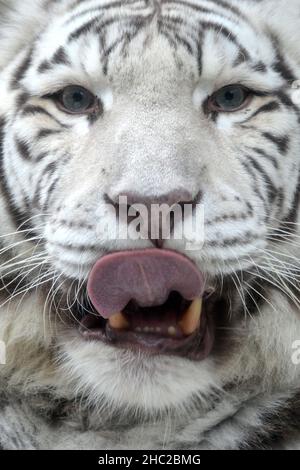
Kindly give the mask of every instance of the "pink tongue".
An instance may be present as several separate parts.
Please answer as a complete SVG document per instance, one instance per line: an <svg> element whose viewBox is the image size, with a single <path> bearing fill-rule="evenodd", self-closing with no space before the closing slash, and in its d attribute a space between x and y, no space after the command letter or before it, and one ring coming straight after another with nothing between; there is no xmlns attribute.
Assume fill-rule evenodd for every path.
<svg viewBox="0 0 300 470"><path fill-rule="evenodd" d="M119 252L102 257L93 267L88 280L88 294L93 305L101 316L108 318L112 315L124 309L130 300L135 300L141 307L162 305L172 291L178 291L187 301L203 294L204 286L203 276L189 259L182 255L173 251L154 249Z"/></svg>

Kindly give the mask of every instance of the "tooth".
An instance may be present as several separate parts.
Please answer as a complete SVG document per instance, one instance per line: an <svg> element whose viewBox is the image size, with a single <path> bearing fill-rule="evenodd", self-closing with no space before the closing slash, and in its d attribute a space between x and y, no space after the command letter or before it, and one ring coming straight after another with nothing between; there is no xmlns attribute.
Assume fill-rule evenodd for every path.
<svg viewBox="0 0 300 470"><path fill-rule="evenodd" d="M196 298L189 307L184 314L182 318L179 323L179 327L180 326L183 333L183 334L188 335L187 336L192 334L198 327L200 323L200 319L202 310L202 299L198 298Z"/></svg>
<svg viewBox="0 0 300 470"><path fill-rule="evenodd" d="M176 334L176 328L174 326L170 326L169 328L168 326L168 334L171 336L175 336Z"/></svg>
<svg viewBox="0 0 300 470"><path fill-rule="evenodd" d="M121 330L123 329L127 329L129 326L129 324L122 312L118 312L110 317L108 321L109 321L109 324L112 328Z"/></svg>

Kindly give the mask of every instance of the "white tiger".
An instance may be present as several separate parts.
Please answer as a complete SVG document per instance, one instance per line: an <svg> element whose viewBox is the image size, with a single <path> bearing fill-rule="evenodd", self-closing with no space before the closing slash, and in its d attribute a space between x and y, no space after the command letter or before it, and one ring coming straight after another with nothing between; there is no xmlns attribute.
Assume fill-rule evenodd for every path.
<svg viewBox="0 0 300 470"><path fill-rule="evenodd" d="M1 271L0 338L6 345L6 365L0 366L0 446L5 449L163 449L215 449L300 448L299 429L300 407L300 368L297 351L300 338L299 290L300 106L299 94L300 64L299 0L127 0L5 0L0 2L0 17ZM112 231L113 213L108 211L99 221L99 205L108 201L116 206L120 196L126 196L129 203L201 203L205 211L205 242L202 249L185 251L186 239L111 239L101 237L101 225ZM164 312L169 299L159 308L155 302L146 302L146 283L153 297L174 290L175 281L164 276L169 255L172 267L181 266L203 289L193 312L199 322L201 300L203 304L201 321L187 337L171 338L177 324L170 331ZM132 260L138 263L147 281L139 280L137 297L143 300L132 317L141 333L131 332L126 311L116 313L113 320L126 323L113 328L109 267L124 268L124 277L139 278L129 265ZM97 276L106 288L101 301L94 300L91 308L86 289L87 279L96 297L101 289ZM163 276L159 286L144 266L160 268ZM180 293L192 288L183 275L177 287ZM104 299L108 306L107 321L97 315ZM149 331L152 313L156 322L157 333ZM186 302L176 294L172 303ZM167 334L161 335L159 328L167 328Z"/></svg>

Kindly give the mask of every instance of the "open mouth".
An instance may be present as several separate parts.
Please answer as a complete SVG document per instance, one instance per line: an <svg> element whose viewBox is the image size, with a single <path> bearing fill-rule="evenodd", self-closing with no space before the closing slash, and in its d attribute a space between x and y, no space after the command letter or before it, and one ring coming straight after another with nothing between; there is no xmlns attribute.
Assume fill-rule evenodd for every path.
<svg viewBox="0 0 300 470"><path fill-rule="evenodd" d="M126 252L119 252L105 256L98 261L91 272L88 283L88 295L96 312L85 315L81 322L79 332L87 340L99 340L109 344L128 349L141 350L150 354L170 354L183 356L199 361L209 355L214 345L214 321L210 313L212 302L206 291L204 278L192 261L180 254L172 251L156 249L148 249Z"/></svg>

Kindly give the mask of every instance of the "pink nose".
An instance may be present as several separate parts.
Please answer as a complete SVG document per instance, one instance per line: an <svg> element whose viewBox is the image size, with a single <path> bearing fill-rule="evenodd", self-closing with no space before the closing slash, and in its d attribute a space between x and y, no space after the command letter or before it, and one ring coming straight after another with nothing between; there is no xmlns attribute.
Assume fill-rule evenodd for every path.
<svg viewBox="0 0 300 470"><path fill-rule="evenodd" d="M201 200L201 192L198 193L195 198L188 190L175 190L159 196L154 196L152 197L132 192L124 192L112 197L106 195L107 202L114 204L118 212L125 206L127 210L134 205L142 205L146 208L148 216L149 239L153 245L159 248L162 248L164 241L162 235L162 224L169 224L167 228L171 234L174 226L172 217L172 213L162 210L161 213L162 217L154 224L154 221L150 218L151 214L151 206L158 205L166 205L174 209L177 204L181 206L179 213L182 213L182 206L189 203L193 207ZM131 221L131 217L128 217L127 221Z"/></svg>

